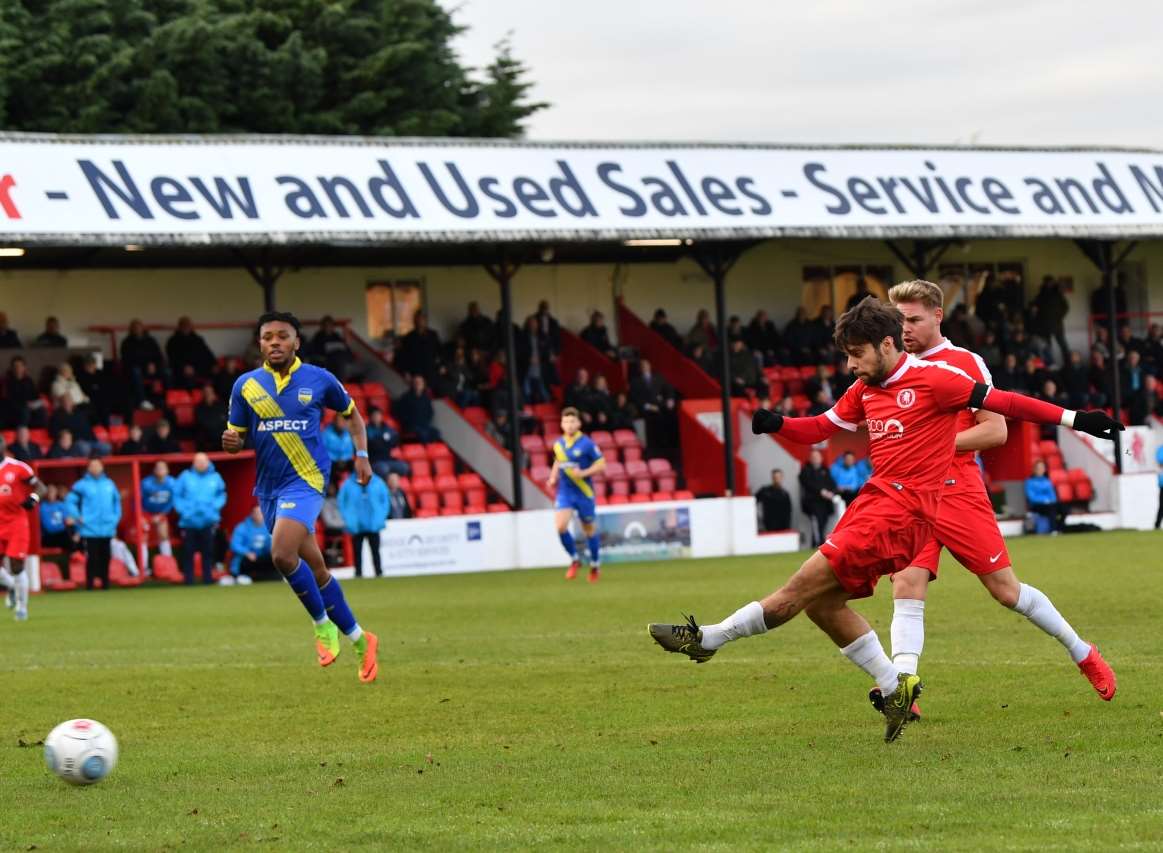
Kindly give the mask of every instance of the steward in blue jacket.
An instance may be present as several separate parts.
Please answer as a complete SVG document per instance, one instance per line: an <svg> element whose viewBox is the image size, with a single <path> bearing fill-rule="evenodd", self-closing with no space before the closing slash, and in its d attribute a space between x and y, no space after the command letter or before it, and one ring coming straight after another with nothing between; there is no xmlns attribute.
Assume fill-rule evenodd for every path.
<svg viewBox="0 0 1163 853"><path fill-rule="evenodd" d="M89 462L86 475L75 483L67 498L68 517L74 521L78 534L83 538L110 539L115 536L122 512L120 489L104 472L103 465L100 460L94 459Z"/></svg>

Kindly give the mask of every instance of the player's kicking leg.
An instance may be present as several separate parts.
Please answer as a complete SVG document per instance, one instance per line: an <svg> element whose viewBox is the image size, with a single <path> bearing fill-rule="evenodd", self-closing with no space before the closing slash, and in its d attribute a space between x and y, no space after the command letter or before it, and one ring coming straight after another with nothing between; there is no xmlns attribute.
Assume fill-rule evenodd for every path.
<svg viewBox="0 0 1163 853"><path fill-rule="evenodd" d="M575 540L569 528L574 512L573 508L559 507L555 509L555 525L563 548L571 560L570 565L565 575L566 580L575 579L580 568L580 563Z"/></svg>
<svg viewBox="0 0 1163 853"><path fill-rule="evenodd" d="M343 630L352 639L361 655L360 678L366 681L374 680L378 668L375 663L376 637L360 629L345 602L336 580L329 573L309 529L300 521L287 517L278 517L273 525L272 538L272 560L293 590L313 621L318 659L321 666L332 664L340 651L338 631ZM370 649L370 661L363 660ZM301 555L311 557L310 562Z"/></svg>
<svg viewBox="0 0 1163 853"><path fill-rule="evenodd" d="M983 584L1000 604L1024 616L1045 633L1058 640L1101 698L1106 701L1113 699L1117 689L1117 679L1113 670L1101 655L1096 646L1080 638L1078 634L1062 616L1047 596L1035 587L1019 582L1012 567L978 576Z"/></svg>

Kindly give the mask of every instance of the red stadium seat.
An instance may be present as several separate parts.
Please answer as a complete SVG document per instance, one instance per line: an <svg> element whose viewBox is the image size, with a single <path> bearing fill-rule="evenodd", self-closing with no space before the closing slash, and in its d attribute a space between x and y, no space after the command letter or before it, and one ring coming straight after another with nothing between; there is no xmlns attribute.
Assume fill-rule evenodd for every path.
<svg viewBox="0 0 1163 853"><path fill-rule="evenodd" d="M434 473L437 478L444 476L455 476L455 462L453 457L449 456L433 459L432 464L434 469Z"/></svg>
<svg viewBox="0 0 1163 853"><path fill-rule="evenodd" d="M40 575L42 588L52 591L66 591L78 589L82 585L76 581L62 576L59 566L53 562L45 560L40 563Z"/></svg>
<svg viewBox="0 0 1163 853"><path fill-rule="evenodd" d="M652 499L652 493L636 493L630 496L629 501L631 503L649 503Z"/></svg>
<svg viewBox="0 0 1163 853"><path fill-rule="evenodd" d="M620 448L623 463L628 463L642 460L643 448L637 444L633 446L624 446Z"/></svg>
<svg viewBox="0 0 1163 853"><path fill-rule="evenodd" d="M407 460L410 465L413 478L428 478L432 476L432 464L429 460L422 458L415 458Z"/></svg>
<svg viewBox="0 0 1163 853"><path fill-rule="evenodd" d="M1088 478L1086 479L1073 481L1071 484L1073 491L1075 500L1088 503L1094 498L1093 486Z"/></svg>
<svg viewBox="0 0 1163 853"><path fill-rule="evenodd" d="M661 491L674 491L678 480L674 474L663 474L654 477L656 488Z"/></svg>
<svg viewBox="0 0 1163 853"><path fill-rule="evenodd" d="M399 479L399 483L402 490L408 493L413 492L413 486L410 477L402 476Z"/></svg>
<svg viewBox="0 0 1163 853"><path fill-rule="evenodd" d="M1085 470L1081 468L1075 468L1067 471L1067 475L1068 479L1072 484L1080 481L1089 481L1089 477Z"/></svg>
<svg viewBox="0 0 1163 853"><path fill-rule="evenodd" d="M547 448L543 439L540 435L531 434L520 436L520 445L523 450L527 451L543 451Z"/></svg>
<svg viewBox="0 0 1163 853"><path fill-rule="evenodd" d="M609 481L611 503L617 503L612 498L619 497L625 497L629 495L630 491L630 480L624 478L616 480Z"/></svg>
<svg viewBox="0 0 1163 853"><path fill-rule="evenodd" d="M674 497L675 500L694 500L694 495L691 491L685 490L679 490L675 492Z"/></svg>
<svg viewBox="0 0 1163 853"><path fill-rule="evenodd" d="M435 479L435 490L442 493L449 491L455 491L459 492L459 485L457 479L454 475L438 475Z"/></svg>
<svg viewBox="0 0 1163 853"><path fill-rule="evenodd" d="M1039 454L1043 457L1060 454L1060 450L1058 444L1052 440L1043 440L1039 442Z"/></svg>
<svg viewBox="0 0 1163 853"><path fill-rule="evenodd" d="M427 492L434 491L435 487L434 482L430 476L417 476L413 475L411 482L413 491L418 492Z"/></svg>
<svg viewBox="0 0 1163 853"><path fill-rule="evenodd" d="M542 420L552 420L556 421L560 420L559 409L556 403L548 402L535 404L530 407L532 416L537 419Z"/></svg>
<svg viewBox="0 0 1163 853"><path fill-rule="evenodd" d="M603 430L596 430L590 434L591 440L605 453L609 449L613 449L616 445L613 437L610 432Z"/></svg>
<svg viewBox="0 0 1163 853"><path fill-rule="evenodd" d="M408 443L403 445L399 448L402 458L409 461L417 459L427 459L428 455L424 445L419 443Z"/></svg>
<svg viewBox="0 0 1163 853"><path fill-rule="evenodd" d="M506 512L510 511L508 505L502 502L494 502L488 504L486 508L488 513L493 513Z"/></svg>
<svg viewBox="0 0 1163 853"><path fill-rule="evenodd" d="M656 491L651 497L653 501L661 502L673 500L674 496L672 491Z"/></svg>
<svg viewBox="0 0 1163 853"><path fill-rule="evenodd" d="M649 472L653 475L668 474L674 472L670 461L664 458L656 458L648 461L647 465Z"/></svg>
<svg viewBox="0 0 1163 853"><path fill-rule="evenodd" d="M463 506L459 506L457 507L445 507L440 510L440 516L457 516L465 514Z"/></svg>
<svg viewBox="0 0 1163 853"><path fill-rule="evenodd" d="M483 407L467 407L461 411L467 421L479 430L483 430L489 419L487 410Z"/></svg>
<svg viewBox="0 0 1163 853"><path fill-rule="evenodd" d="M433 491L424 491L418 493L418 504L421 509L439 510L440 499L438 493Z"/></svg>
<svg viewBox="0 0 1163 853"><path fill-rule="evenodd" d="M1048 472L1048 477L1055 486L1069 481L1069 474L1063 469L1057 469Z"/></svg>
<svg viewBox="0 0 1163 853"><path fill-rule="evenodd" d="M631 447L640 447L641 443L638 438L637 434L632 430L628 429L618 429L613 432L613 436L616 446L620 448Z"/></svg>
<svg viewBox="0 0 1163 853"><path fill-rule="evenodd" d="M109 575L111 584L120 587L132 587L141 585L145 580L143 576L134 577L129 574L127 567L122 561L115 559L111 559L109 566Z"/></svg>
<svg viewBox="0 0 1163 853"><path fill-rule="evenodd" d="M627 476L625 466L621 463L615 460L608 460L605 468L604 475L609 481L624 480Z"/></svg>
<svg viewBox="0 0 1163 853"><path fill-rule="evenodd" d="M1069 503L1073 500L1074 496L1073 490L1070 483L1063 481L1056 484L1056 492L1059 502L1064 503Z"/></svg>
<svg viewBox="0 0 1163 853"><path fill-rule="evenodd" d="M428 518L440 516L439 510L434 508L419 508L414 514L414 518Z"/></svg>
<svg viewBox="0 0 1163 853"><path fill-rule="evenodd" d="M606 501L610 505L620 505L629 503L629 497L625 494L611 494Z"/></svg>
<svg viewBox="0 0 1163 853"><path fill-rule="evenodd" d="M457 478L457 483L462 490L483 486L483 482L481 478L478 474L471 472L461 473Z"/></svg>
<svg viewBox="0 0 1163 853"><path fill-rule="evenodd" d="M530 469L530 477L539 485L545 482L549 478L551 471L551 467L542 465L540 466L535 466Z"/></svg>
<svg viewBox="0 0 1163 853"><path fill-rule="evenodd" d="M604 499L608 491L608 486L607 481L601 478L595 478L593 481L594 490L596 499L600 500Z"/></svg>
<svg viewBox="0 0 1163 853"><path fill-rule="evenodd" d="M421 445L425 450L428 459L433 460L444 458L453 459L453 454L446 444L442 442L433 442L426 445Z"/></svg>

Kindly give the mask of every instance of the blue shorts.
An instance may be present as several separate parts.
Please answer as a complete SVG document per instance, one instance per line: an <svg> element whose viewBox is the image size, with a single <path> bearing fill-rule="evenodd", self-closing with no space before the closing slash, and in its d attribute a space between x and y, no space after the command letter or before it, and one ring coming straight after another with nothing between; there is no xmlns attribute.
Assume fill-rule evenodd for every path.
<svg viewBox="0 0 1163 853"><path fill-rule="evenodd" d="M280 517L292 519L302 524L313 534L315 530L315 523L322 509L324 495L305 485L299 486L292 486L280 491L277 496L260 498L260 506L267 531L273 533L276 520Z"/></svg>
<svg viewBox="0 0 1163 853"><path fill-rule="evenodd" d="M576 512L582 523L589 524L593 522L596 516L596 502L594 498L588 498L578 492L570 493L558 492L555 503L555 510L571 510Z"/></svg>

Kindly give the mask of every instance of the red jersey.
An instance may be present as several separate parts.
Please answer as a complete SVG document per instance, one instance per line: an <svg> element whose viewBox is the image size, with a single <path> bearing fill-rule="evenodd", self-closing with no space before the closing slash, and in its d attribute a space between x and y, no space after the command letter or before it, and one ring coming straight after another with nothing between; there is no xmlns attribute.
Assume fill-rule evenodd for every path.
<svg viewBox="0 0 1163 853"><path fill-rule="evenodd" d="M955 437L958 429L959 413L967 407L976 380L957 368L937 361L922 361L911 355L904 355L888 378L880 386L870 386L858 379L824 415L836 426L854 432L861 421L866 421L869 434L870 458L875 480L914 490L939 489L943 486L955 454Z"/></svg>
<svg viewBox="0 0 1163 853"><path fill-rule="evenodd" d="M992 386L992 378L987 366L981 357L969 350L955 346L946 338L939 344L915 357L923 360L947 364L962 371L976 382ZM955 481L955 488L966 487L975 488L983 483L978 466L976 450L956 453L947 478ZM958 433L975 426L977 422L971 409L965 409L958 415L956 429Z"/></svg>
<svg viewBox="0 0 1163 853"><path fill-rule="evenodd" d="M23 462L7 456L0 460L0 526L6 525L15 519L25 515L27 511L20 505L35 491L36 477L32 468Z"/></svg>

